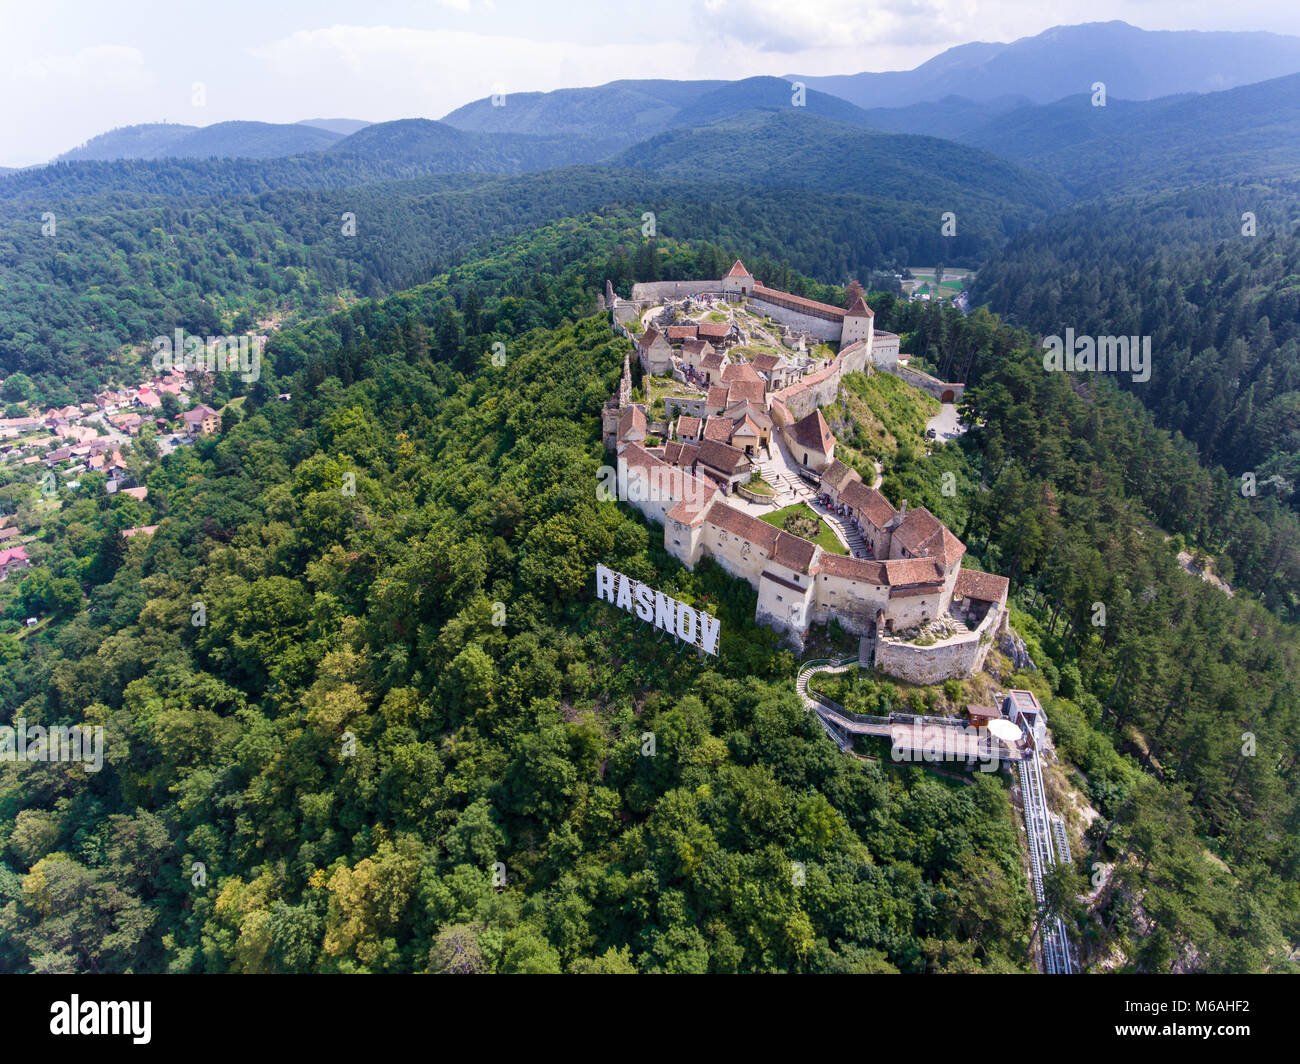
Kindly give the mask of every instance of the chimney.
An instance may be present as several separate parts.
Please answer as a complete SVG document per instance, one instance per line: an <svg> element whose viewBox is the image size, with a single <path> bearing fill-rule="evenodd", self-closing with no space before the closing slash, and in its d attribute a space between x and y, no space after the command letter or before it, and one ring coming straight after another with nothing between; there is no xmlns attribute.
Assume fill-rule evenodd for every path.
<svg viewBox="0 0 1300 1064"><path fill-rule="evenodd" d="M902 499L898 510L899 516L905 516L908 509L908 500Z"/></svg>

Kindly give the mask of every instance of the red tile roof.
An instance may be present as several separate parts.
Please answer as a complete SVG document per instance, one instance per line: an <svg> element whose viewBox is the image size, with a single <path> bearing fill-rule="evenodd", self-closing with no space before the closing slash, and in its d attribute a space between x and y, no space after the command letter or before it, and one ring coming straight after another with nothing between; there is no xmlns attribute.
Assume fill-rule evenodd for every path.
<svg viewBox="0 0 1300 1064"><path fill-rule="evenodd" d="M706 408L720 410L726 407L729 401L729 391L727 387L720 385L712 385L708 390L706 401Z"/></svg>
<svg viewBox="0 0 1300 1064"><path fill-rule="evenodd" d="M884 496L876 490L868 487L858 479L846 485L840 492L839 499L849 506L858 511L878 529L883 530L889 521L896 516L896 511Z"/></svg>
<svg viewBox="0 0 1300 1064"><path fill-rule="evenodd" d="M768 557L774 549L779 529L737 509L718 498L708 512L708 521L721 529L761 548Z"/></svg>
<svg viewBox="0 0 1300 1064"><path fill-rule="evenodd" d="M726 277L747 277L751 276L740 260L736 260Z"/></svg>
<svg viewBox="0 0 1300 1064"><path fill-rule="evenodd" d="M990 602L1003 602L1009 590L1009 581L1006 577L962 568L959 573L955 584L954 593L959 596Z"/></svg>
<svg viewBox="0 0 1300 1064"><path fill-rule="evenodd" d="M915 559L892 559L882 562L887 581L891 588L923 584L941 584L943 580L943 571L935 560L927 558Z"/></svg>
<svg viewBox="0 0 1300 1064"><path fill-rule="evenodd" d="M728 419L716 415L708 418L704 427L704 439L725 443L729 443L733 429L733 422Z"/></svg>
<svg viewBox="0 0 1300 1064"><path fill-rule="evenodd" d="M806 574L811 571L811 566L817 549L815 544L785 531L779 531L773 551L770 556L771 560L776 562L793 571Z"/></svg>
<svg viewBox="0 0 1300 1064"><path fill-rule="evenodd" d="M741 472L749 466L749 461L743 451L715 439L707 438L699 445L698 462L723 473L729 477Z"/></svg>
<svg viewBox="0 0 1300 1064"><path fill-rule="evenodd" d="M645 414L639 407L630 406L620 415L617 433L617 439L618 443L631 442L644 442L647 434L647 426Z"/></svg>
<svg viewBox="0 0 1300 1064"><path fill-rule="evenodd" d="M754 296L761 300L765 299L772 302L790 304L795 308L811 312L818 316L828 316L841 319L846 315L844 309L774 289L769 288L756 284L753 291Z"/></svg>
<svg viewBox="0 0 1300 1064"><path fill-rule="evenodd" d="M819 572L825 575L853 580L885 587L886 581L883 563L878 561L855 558L844 555L832 554L823 552L819 564Z"/></svg>
<svg viewBox="0 0 1300 1064"><path fill-rule="evenodd" d="M865 317L874 318L874 313L866 303L863 297L859 295L848 308L844 315L847 317Z"/></svg>
<svg viewBox="0 0 1300 1064"><path fill-rule="evenodd" d="M729 385L727 403L728 405L738 402L750 402L762 404L765 394L765 387L762 381L752 381L742 380Z"/></svg>
<svg viewBox="0 0 1300 1064"><path fill-rule="evenodd" d="M861 482L857 472L838 459L834 459L821 475L821 481L822 485L831 487L842 493L846 486L852 481Z"/></svg>
<svg viewBox="0 0 1300 1064"><path fill-rule="evenodd" d="M663 339L662 333L652 324L647 329L639 341L639 348L643 350L648 349L657 342Z"/></svg>
<svg viewBox="0 0 1300 1064"><path fill-rule="evenodd" d="M677 419L676 432L679 437L693 440L699 438L702 422L699 417L682 415Z"/></svg>
<svg viewBox="0 0 1300 1064"><path fill-rule="evenodd" d="M824 455L831 455L835 440L819 408L814 410L794 424L791 430L795 440L800 446L815 450Z"/></svg>
<svg viewBox="0 0 1300 1064"><path fill-rule="evenodd" d="M957 563L965 551L965 547L927 508L919 507L907 513L893 534L893 540L913 555L920 557L933 557L941 559L945 568Z"/></svg>
<svg viewBox="0 0 1300 1064"><path fill-rule="evenodd" d="M754 367L747 363L733 363L723 370L722 377L723 383L750 382L763 383L762 378Z"/></svg>

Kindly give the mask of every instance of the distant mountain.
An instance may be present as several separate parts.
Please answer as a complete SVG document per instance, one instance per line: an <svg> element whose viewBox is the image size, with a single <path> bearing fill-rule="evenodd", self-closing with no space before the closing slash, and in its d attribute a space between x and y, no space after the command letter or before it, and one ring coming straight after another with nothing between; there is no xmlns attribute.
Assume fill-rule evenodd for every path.
<svg viewBox="0 0 1300 1064"><path fill-rule="evenodd" d="M229 121L202 127L173 124L155 124L124 127L95 137L81 146L57 157L56 162L99 160L186 158L279 158L323 149L342 138L343 134L303 124L280 124L246 121Z"/></svg>
<svg viewBox="0 0 1300 1064"><path fill-rule="evenodd" d="M507 95L502 106L493 106L489 98L473 102L445 116L444 123L466 131L543 135L578 135L628 146L670 128L702 125L750 111L792 109L795 95L790 83L778 77L762 76L735 81L616 81L600 87ZM863 110L833 95L806 88L800 105L809 113L853 124L866 124Z"/></svg>
<svg viewBox="0 0 1300 1064"><path fill-rule="evenodd" d="M882 131L917 134L956 139L1000 116L1030 103L1025 97L1005 97L995 101L979 102L956 96L949 96L940 101L916 103L905 107L859 109L863 124Z"/></svg>
<svg viewBox="0 0 1300 1064"><path fill-rule="evenodd" d="M1212 92L1300 72L1300 37L1253 32L1145 31L1120 21L1057 27L1007 44L973 43L952 48L910 71L824 76L790 75L810 87L841 97L861 107L900 107L955 95L979 102L1022 95L1035 103L1047 103L1087 90L1097 81L1105 82L1109 96L1140 101L1189 92Z"/></svg>
<svg viewBox="0 0 1300 1064"><path fill-rule="evenodd" d="M621 135L635 140L665 130L679 112L705 94L729 84L725 81L619 80L598 87L506 94L500 106L494 106L490 98L479 99L447 114L442 121L456 128L471 132L544 134Z"/></svg>
<svg viewBox="0 0 1300 1064"><path fill-rule="evenodd" d="M1089 94L1073 96L1048 105L1022 108L998 117L956 138L994 152L1027 167L1053 175L1079 195L1102 195L1124 190L1163 190L1222 179L1230 173L1234 179L1294 176L1300 169L1300 73L1216 93L1172 97L1151 101L1108 100L1106 107L1093 106Z"/></svg>
<svg viewBox="0 0 1300 1064"><path fill-rule="evenodd" d="M199 127L181 124L157 123L136 125L118 128L94 137L77 147L56 157L55 162L91 160L143 159L159 158L170 147L196 131Z"/></svg>
<svg viewBox="0 0 1300 1064"><path fill-rule="evenodd" d="M382 163L394 170L393 176L414 176L427 173L470 172L515 173L557 166L597 161L621 147L621 138L572 135L533 136L528 134L467 132L443 122L424 119L407 119L372 124L330 146L331 155L353 156Z"/></svg>
<svg viewBox="0 0 1300 1064"><path fill-rule="evenodd" d="M700 126L753 110L788 111L795 108L795 91L789 82L777 77L752 77L724 85L704 94L680 110L668 125L672 127ZM806 87L797 107L806 113L856 125L866 125L866 114L862 109L838 97Z"/></svg>
<svg viewBox="0 0 1300 1064"><path fill-rule="evenodd" d="M870 130L788 108L778 112L751 112L702 127L666 131L611 158L610 163L676 178L708 175L757 185L873 195L907 201L942 202L948 196L954 210L972 197L1019 202L1029 208L1052 209L1069 199L1055 182L1026 171L996 155L935 138Z"/></svg>
<svg viewBox="0 0 1300 1064"><path fill-rule="evenodd" d="M342 139L342 134L300 124L276 124L246 121L230 121L203 127L169 148L164 157L214 158L279 158L323 149Z"/></svg>
<svg viewBox="0 0 1300 1064"><path fill-rule="evenodd" d="M303 120L296 124L324 130L346 136L370 125L369 121L343 118L334 119L317 119Z"/></svg>

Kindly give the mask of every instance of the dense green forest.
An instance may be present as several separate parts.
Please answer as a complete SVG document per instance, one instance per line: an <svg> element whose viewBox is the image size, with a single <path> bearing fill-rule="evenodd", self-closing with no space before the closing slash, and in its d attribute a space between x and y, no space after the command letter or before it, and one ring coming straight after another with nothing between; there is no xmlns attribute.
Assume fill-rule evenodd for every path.
<svg viewBox="0 0 1300 1064"><path fill-rule="evenodd" d="M1113 88L1103 103L1094 90L1078 92L1041 106L1017 108L955 134L955 139L993 151L1023 167L1050 176L1079 197L1110 197L1144 190L1153 192L1220 183L1226 178L1292 179L1300 162L1300 74L1292 74L1221 91L1200 91L1143 100L1117 98Z"/></svg>
<svg viewBox="0 0 1300 1064"><path fill-rule="evenodd" d="M663 179L639 172L578 168L509 178L457 175L322 191L280 190L251 198L162 197L157 189L121 205L106 193L55 211L53 236L46 234L42 210L9 206L0 211L0 374L20 371L35 384L33 396L47 406L85 399L114 379L129 381L144 371L138 360L121 353L179 327L204 336L256 329L259 322L292 323L360 297L375 298L419 284L463 260L479 258L543 222L591 212L625 212L637 220L653 212L657 233L674 240L709 240L747 258L767 283L787 284L791 269L832 282L903 269L911 262L942 257L955 264L989 255L1002 242L1010 205L992 206L983 194L963 207L958 237L942 237L938 221L942 201L929 195L909 201L849 193L797 199L779 190ZM731 262L660 261L649 249L638 248L609 264L609 276L623 292L632 279L631 258L640 254L638 279L720 276ZM345 235L345 214L351 219L355 235Z"/></svg>
<svg viewBox="0 0 1300 1064"><path fill-rule="evenodd" d="M615 386L626 345L592 309L605 275L697 269L735 253L707 242L641 241L638 212L556 222L462 263L429 284L276 334L238 423L152 467L147 502L60 490L59 510L44 517L31 572L0 586L0 694L27 721L105 724L108 762L99 774L71 765L0 765L0 967L26 971L1026 971L1032 916L1005 775L969 781L842 756L801 707L793 688L794 657L753 621L754 591L708 564L689 574L662 552L659 530L595 492L601 404ZM878 321L920 356L969 366L968 434L926 456L917 442L896 448L883 490L928 506L968 543L971 563L1012 577L1021 630L1040 669L1016 676L1044 699L1069 784L1099 813L1085 840L1108 875L1085 907L1086 882L1064 877L1052 900L1075 929L1085 963L1139 970L1283 970L1299 933L1296 630L1247 593L1231 598L1181 570L1161 529L1200 545L1268 501L1235 499L1129 395L1044 372L1031 336L981 311L970 316L872 293ZM724 632L720 658L700 660L593 600L590 575L599 559L718 615ZM770 262L770 275L820 298L843 297ZM123 542L118 530L148 521L157 534ZM34 632L20 626L33 609L50 619ZM487 358L495 341L507 344L504 367Z"/></svg>
<svg viewBox="0 0 1300 1064"><path fill-rule="evenodd" d="M104 722L111 736L104 772L4 770L0 963L15 970L887 971L1025 969L1029 912L1009 800L999 779L950 784L917 770L886 773L840 756L801 707L789 681L795 659L752 621L755 594L710 566L685 574L637 517L595 497L599 407L616 379L624 348L600 317L519 337L506 366L464 377L412 328L412 351L383 340L419 303L445 294L435 288L377 305L337 361L356 368L355 382L295 369L298 402L258 406L222 439L169 457L149 476L150 502L163 522L152 540L116 547L128 500L71 499L47 529L48 555L22 586L56 576L89 586L90 604L5 657L5 697L32 721L76 718ZM726 630L721 658L704 662L647 636L633 655L634 623L592 602L588 576L599 558L718 613ZM206 603L206 625L191 625L193 601ZM192 885L194 861L205 865L206 887ZM642 756L645 732L656 735L655 756ZM343 492L344 473L356 474L355 496ZM481 336L460 345L481 356Z"/></svg>
<svg viewBox="0 0 1300 1064"><path fill-rule="evenodd" d="M1019 237L980 270L975 296L1020 324L1047 334L1061 334L1070 326L1079 334L1151 336L1154 368L1150 382L1133 383L1120 374L1116 382L1130 389L1156 416L1157 422L1191 440L1206 463L1224 466L1231 475L1254 474L1257 491L1300 507L1300 185L1260 185L1206 188L1143 200L1126 200L1069 211Z"/></svg>

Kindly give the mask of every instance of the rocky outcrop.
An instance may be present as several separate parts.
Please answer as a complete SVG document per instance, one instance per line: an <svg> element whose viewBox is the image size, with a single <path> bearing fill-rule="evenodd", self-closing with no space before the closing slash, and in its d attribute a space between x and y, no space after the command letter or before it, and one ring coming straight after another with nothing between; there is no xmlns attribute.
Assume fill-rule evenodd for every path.
<svg viewBox="0 0 1300 1064"><path fill-rule="evenodd" d="M1038 671L1022 639L1011 629L1007 628L999 640L999 648L1008 658L1016 670L1025 669L1032 671Z"/></svg>

